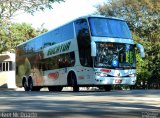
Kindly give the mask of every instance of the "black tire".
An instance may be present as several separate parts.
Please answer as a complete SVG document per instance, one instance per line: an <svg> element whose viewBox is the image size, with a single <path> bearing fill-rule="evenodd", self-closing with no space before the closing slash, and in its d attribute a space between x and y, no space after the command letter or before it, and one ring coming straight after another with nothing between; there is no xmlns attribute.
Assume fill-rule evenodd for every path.
<svg viewBox="0 0 160 118"><path fill-rule="evenodd" d="M79 90L79 86L77 85L77 81L76 76L74 72L70 72L68 78L68 85L73 87L73 91L76 92L80 91Z"/></svg>
<svg viewBox="0 0 160 118"><path fill-rule="evenodd" d="M49 91L58 92L62 91L63 87L61 86L49 86L48 89Z"/></svg>
<svg viewBox="0 0 160 118"><path fill-rule="evenodd" d="M32 78L29 77L28 81L28 85L29 91L32 91L34 89L33 84Z"/></svg>
<svg viewBox="0 0 160 118"><path fill-rule="evenodd" d="M28 82L28 87L29 91L40 91L41 87L33 86L33 81L31 77L29 77Z"/></svg>
<svg viewBox="0 0 160 118"><path fill-rule="evenodd" d="M24 78L22 83L25 91L29 91L28 82L27 84L26 78L25 80Z"/></svg>
<svg viewBox="0 0 160 118"><path fill-rule="evenodd" d="M135 89L135 85L131 85L129 86L130 90L131 90Z"/></svg>
<svg viewBox="0 0 160 118"><path fill-rule="evenodd" d="M104 88L104 90L109 92L110 90L111 92L112 86L110 85L105 85Z"/></svg>
<svg viewBox="0 0 160 118"><path fill-rule="evenodd" d="M77 86L73 86L73 91L75 92L79 92L79 87Z"/></svg>

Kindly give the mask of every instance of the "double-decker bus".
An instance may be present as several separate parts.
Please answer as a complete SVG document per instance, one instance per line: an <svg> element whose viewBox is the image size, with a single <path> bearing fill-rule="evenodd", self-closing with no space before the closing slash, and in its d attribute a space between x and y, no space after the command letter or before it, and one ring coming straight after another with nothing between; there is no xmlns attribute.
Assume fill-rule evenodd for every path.
<svg viewBox="0 0 160 118"><path fill-rule="evenodd" d="M48 87L49 91L61 91L63 87L73 87L73 91L79 91L79 87L103 87L107 91L111 91L111 86L115 84L126 85L134 85L136 82L136 58L135 51L136 47L140 50L141 56L144 57L144 47L140 44L134 44L127 22L121 19L99 16L84 16L76 19L64 25L53 30L47 32L39 36L29 40L17 46L16 51L16 82L18 87L24 87L25 91L38 91L44 87Z"/></svg>
<svg viewBox="0 0 160 118"><path fill-rule="evenodd" d="M12 50L10 51L4 52L0 54L0 88L3 89L16 89L16 85L15 74L15 54Z"/></svg>

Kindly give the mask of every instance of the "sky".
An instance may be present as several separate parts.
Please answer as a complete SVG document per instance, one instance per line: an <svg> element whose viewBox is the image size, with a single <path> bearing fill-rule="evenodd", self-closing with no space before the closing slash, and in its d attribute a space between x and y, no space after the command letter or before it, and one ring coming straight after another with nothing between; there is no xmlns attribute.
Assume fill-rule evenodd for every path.
<svg viewBox="0 0 160 118"><path fill-rule="evenodd" d="M53 9L47 9L44 11L39 12L35 12L34 15L29 14L25 13L19 15L13 18L13 21L16 22L20 23L25 22L31 24L32 24L32 26L36 28L40 28L43 23L43 27L49 29L47 30L53 29L70 21L78 17L88 15L93 13L96 12L96 6L99 4L103 4L103 3L108 0L65 0L65 2L55 3L53 5Z"/></svg>

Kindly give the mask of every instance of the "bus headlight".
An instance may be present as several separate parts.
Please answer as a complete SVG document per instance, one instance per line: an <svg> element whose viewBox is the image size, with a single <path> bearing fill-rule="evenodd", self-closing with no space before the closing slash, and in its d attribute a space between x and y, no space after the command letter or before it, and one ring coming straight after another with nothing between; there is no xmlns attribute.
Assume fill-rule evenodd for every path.
<svg viewBox="0 0 160 118"><path fill-rule="evenodd" d="M97 75L96 76L106 77L109 76L105 73L98 72L94 73Z"/></svg>

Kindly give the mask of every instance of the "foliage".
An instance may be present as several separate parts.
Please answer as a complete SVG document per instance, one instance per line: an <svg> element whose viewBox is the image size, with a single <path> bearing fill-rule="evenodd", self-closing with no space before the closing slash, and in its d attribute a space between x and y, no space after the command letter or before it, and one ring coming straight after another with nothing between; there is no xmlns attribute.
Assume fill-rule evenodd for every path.
<svg viewBox="0 0 160 118"><path fill-rule="evenodd" d="M27 12L32 14L36 11L42 10L42 11L46 8L47 8L51 9L52 7L52 3L57 2L64 1L62 0L0 0L0 19L10 19L10 18L15 16L16 15L18 14L16 13Z"/></svg>
<svg viewBox="0 0 160 118"><path fill-rule="evenodd" d="M145 81L146 81L150 84L159 82L159 86L160 84L160 34L160 0L110 0L106 3L97 7L98 13L98 14L102 15L109 16L117 17L125 19L128 23L133 35L132 35L135 42L140 43L144 46L145 50L145 56L147 56L143 59L141 59L139 54L137 54L137 70L138 82L143 82L144 85Z"/></svg>
<svg viewBox="0 0 160 118"><path fill-rule="evenodd" d="M0 52L8 50L13 49L19 44L42 33L47 31L46 29L42 27L36 30L30 24L22 23L23 24L13 23L11 22L11 18L22 12L27 12L32 14L37 11L42 10L42 11L46 8L52 9L52 3L56 2L60 2L64 0L0 0L0 45Z"/></svg>
<svg viewBox="0 0 160 118"><path fill-rule="evenodd" d="M12 49L15 49L16 46L21 43L38 35L47 31L47 30L43 28L43 27L36 30L36 29L31 26L31 24L21 23L22 24L16 23L9 23L9 25L5 22L3 22L1 21L2 26L0 28L0 52L5 51Z"/></svg>

